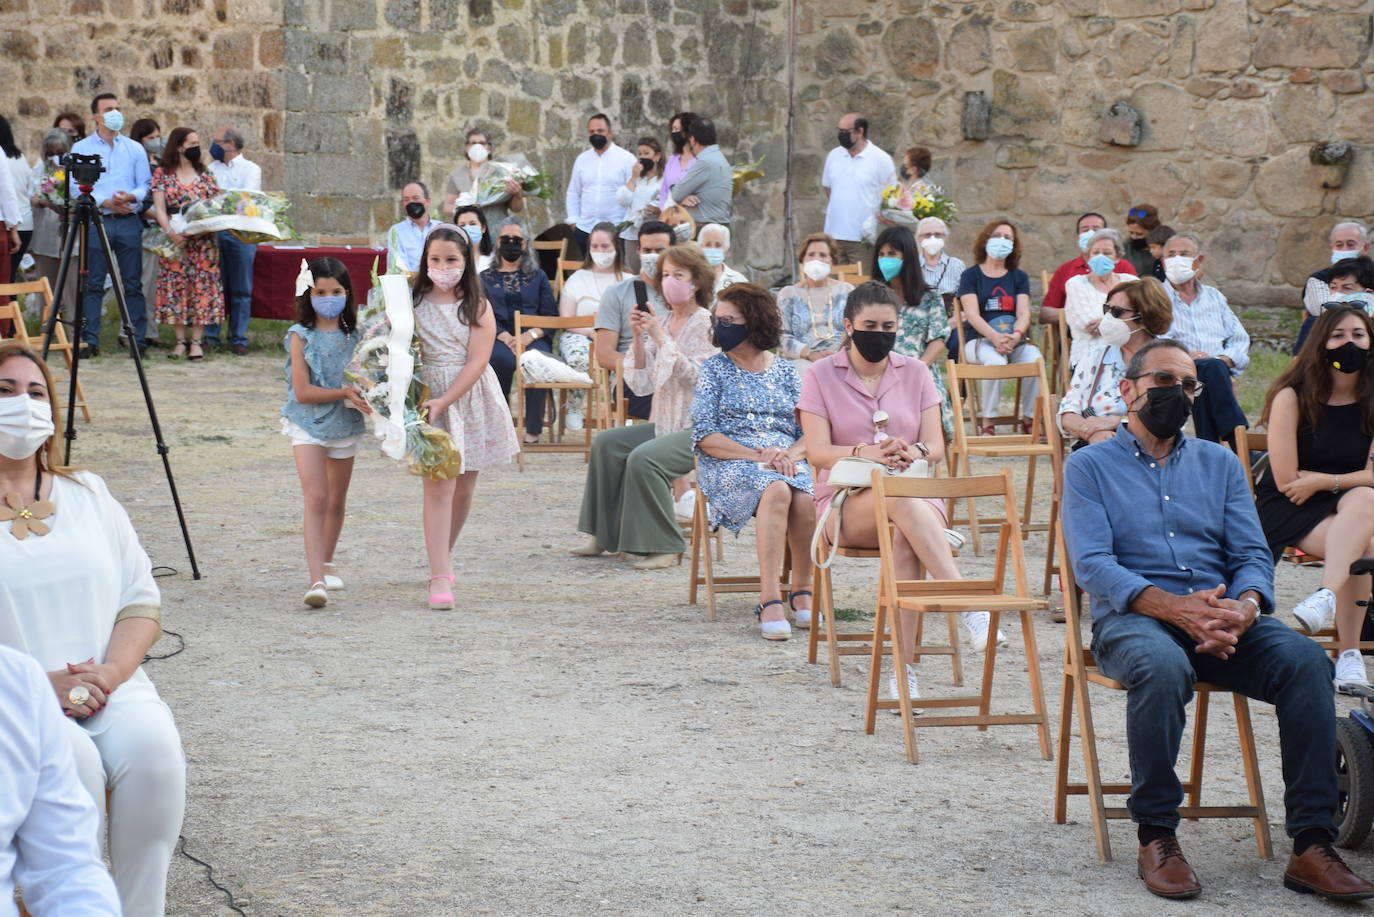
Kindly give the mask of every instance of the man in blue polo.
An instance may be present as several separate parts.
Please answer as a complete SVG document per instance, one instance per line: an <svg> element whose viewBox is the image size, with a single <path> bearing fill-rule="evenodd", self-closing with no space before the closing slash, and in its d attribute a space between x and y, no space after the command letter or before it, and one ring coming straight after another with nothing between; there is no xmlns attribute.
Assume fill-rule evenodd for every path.
<svg viewBox="0 0 1374 917"><path fill-rule="evenodd" d="M142 353L147 328L146 305L141 284L142 228L138 213L142 202L148 195L151 176L147 152L141 145L121 134L125 119L113 93L101 93L90 103L97 131L71 147L74 154L100 156L105 170L99 177L92 192L114 256L118 263L117 274L134 328L134 340ZM98 356L105 279L110 270L93 225L87 235L89 278L85 293L81 353L85 357Z"/></svg>
<svg viewBox="0 0 1374 917"><path fill-rule="evenodd" d="M397 268L410 274L417 272L425 240L438 224L430 217L431 197L427 186L419 181L410 181L402 187L401 206L405 214L405 219L391 227L387 234L388 269Z"/></svg>
<svg viewBox="0 0 1374 917"><path fill-rule="evenodd" d="M1338 796L1334 762L1335 726L1331 662L1316 644L1273 617L1273 562L1236 455L1219 444L1186 437L1182 432L1199 385L1191 352L1175 340L1162 339L1143 346L1132 359L1119 386L1129 414L1113 438L1076 451L1065 464L1064 525L1071 563L1081 586L1092 597L1093 653L1102 672L1127 687L1126 735L1133 783L1128 805L1139 839L1138 873L1151 893L1168 898L1191 898L1201 893L1201 884L1184 857L1176 835L1183 794L1175 769L1188 703L1198 680L1275 705L1285 784L1286 828L1294 847L1283 880L1287 888L1339 900L1374 898L1374 886L1352 873L1333 850Z"/></svg>

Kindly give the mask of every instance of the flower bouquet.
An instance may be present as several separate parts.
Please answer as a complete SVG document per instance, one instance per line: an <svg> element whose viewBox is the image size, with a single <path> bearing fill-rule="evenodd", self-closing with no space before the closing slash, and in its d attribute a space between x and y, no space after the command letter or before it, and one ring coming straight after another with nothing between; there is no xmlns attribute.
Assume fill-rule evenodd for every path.
<svg viewBox="0 0 1374 917"><path fill-rule="evenodd" d="M197 235L228 230L239 241L251 244L301 239L285 214L291 204L284 194L255 191L237 190L222 192L212 197L193 202L172 217L172 228L185 235Z"/></svg>
<svg viewBox="0 0 1374 917"><path fill-rule="evenodd" d="M543 199L551 198L553 191L552 184L546 173L527 164L507 162L491 162L491 172L478 186L470 201L459 200L458 204L471 203L482 208L506 202L511 196L505 182L512 179L518 182L526 195Z"/></svg>
<svg viewBox="0 0 1374 917"><path fill-rule="evenodd" d="M760 167L766 156L762 156L752 163L739 166L732 166L732 174L733 180L732 197L738 196L744 184L755 179L762 178L765 174Z"/></svg>
<svg viewBox="0 0 1374 917"><path fill-rule="evenodd" d="M159 226L155 224L144 229L142 235L142 249L151 252L168 261L180 261L183 253L183 248L173 243Z"/></svg>
<svg viewBox="0 0 1374 917"><path fill-rule="evenodd" d="M957 208L938 186L922 181L908 185L896 184L883 189L877 216L866 221L864 227L864 241L873 242L879 231L878 223L883 222L890 225L904 225L914 229L921 220L930 217L936 217L948 223L957 220Z"/></svg>
<svg viewBox="0 0 1374 917"><path fill-rule="evenodd" d="M65 166L54 166L50 164L45 166L44 173L39 185L38 194L44 201L58 208L65 206L68 200L67 191Z"/></svg>
<svg viewBox="0 0 1374 917"><path fill-rule="evenodd" d="M373 411L374 434L382 441L383 455L405 462L412 474L434 480L448 480L462 473L462 457L448 434L430 425L419 409L430 395L420 379L421 353L415 336L413 307L408 287L403 277L389 274L380 279L386 313L376 316L363 330L352 361L345 372L346 379L358 387Z"/></svg>

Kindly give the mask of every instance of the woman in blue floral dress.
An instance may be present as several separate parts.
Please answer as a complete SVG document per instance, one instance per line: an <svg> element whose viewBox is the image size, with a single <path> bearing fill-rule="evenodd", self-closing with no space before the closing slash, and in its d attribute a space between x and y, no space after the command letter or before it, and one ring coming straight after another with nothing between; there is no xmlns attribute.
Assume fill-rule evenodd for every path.
<svg viewBox="0 0 1374 917"><path fill-rule="evenodd" d="M778 346L782 332L780 315L771 294L757 284L734 284L721 293L715 308L713 335L722 352L702 363L692 406L693 433L700 486L710 505L709 521L738 533L752 517L757 519L757 548L760 577L760 597L756 611L764 639L781 640L791 637L779 579L785 542L791 545L793 566L789 600L798 628L811 627L809 549L815 522L812 476L805 460L796 408L802 381L792 363L770 352Z"/></svg>

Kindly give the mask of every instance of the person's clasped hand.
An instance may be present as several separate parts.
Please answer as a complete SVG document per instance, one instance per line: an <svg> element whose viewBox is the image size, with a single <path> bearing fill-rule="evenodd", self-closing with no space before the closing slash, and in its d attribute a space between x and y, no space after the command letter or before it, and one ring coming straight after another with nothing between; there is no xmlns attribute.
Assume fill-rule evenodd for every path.
<svg viewBox="0 0 1374 917"><path fill-rule="evenodd" d="M109 695L115 690L115 676L110 666L102 664L96 664L92 658L83 663L67 665L64 670L48 674L56 692L61 706L67 715L77 718L86 718L98 712L107 704ZM82 704L72 703L71 696L73 689L84 688L89 696Z"/></svg>
<svg viewBox="0 0 1374 917"><path fill-rule="evenodd" d="M1303 471L1299 471L1296 477L1278 488L1294 505L1302 505L1315 493L1332 490L1333 480L1331 475Z"/></svg>
<svg viewBox="0 0 1374 917"><path fill-rule="evenodd" d="M1239 638L1254 620L1253 610L1248 603L1223 598L1227 587L1223 584L1213 588L1175 597L1173 622L1197 641L1195 652L1211 654L1225 661L1235 653Z"/></svg>

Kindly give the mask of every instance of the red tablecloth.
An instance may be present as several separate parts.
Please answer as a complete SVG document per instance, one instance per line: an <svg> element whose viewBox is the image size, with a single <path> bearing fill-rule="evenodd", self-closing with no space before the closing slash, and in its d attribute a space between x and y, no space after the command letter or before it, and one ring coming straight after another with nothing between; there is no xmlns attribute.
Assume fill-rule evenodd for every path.
<svg viewBox="0 0 1374 917"><path fill-rule="evenodd" d="M253 268L252 317L292 320L296 317L295 304L295 280L299 273L301 260L310 261L317 257L330 256L339 259L348 270L356 303L364 303L371 286L371 275L375 259L379 276L387 271L386 249L359 246L290 248L263 244L258 246Z"/></svg>

